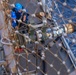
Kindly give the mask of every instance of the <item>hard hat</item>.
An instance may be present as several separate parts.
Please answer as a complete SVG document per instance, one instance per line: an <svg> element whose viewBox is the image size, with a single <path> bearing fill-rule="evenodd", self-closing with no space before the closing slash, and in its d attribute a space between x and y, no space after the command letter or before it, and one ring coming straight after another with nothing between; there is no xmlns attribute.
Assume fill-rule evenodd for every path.
<svg viewBox="0 0 76 75"><path fill-rule="evenodd" d="M12 11L11 13L11 17L15 19L16 19L16 15L15 12Z"/></svg>
<svg viewBox="0 0 76 75"><path fill-rule="evenodd" d="M15 6L16 10L18 11L22 9L22 5L20 3L16 3Z"/></svg>

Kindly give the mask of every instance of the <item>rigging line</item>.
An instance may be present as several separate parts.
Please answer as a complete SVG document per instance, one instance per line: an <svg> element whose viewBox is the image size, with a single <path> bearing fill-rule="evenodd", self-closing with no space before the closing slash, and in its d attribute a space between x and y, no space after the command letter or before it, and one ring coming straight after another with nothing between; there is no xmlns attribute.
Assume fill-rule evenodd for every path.
<svg viewBox="0 0 76 75"><path fill-rule="evenodd" d="M58 5L55 0L54 3L60 15L62 15L62 14L59 9L58 6ZM64 20L62 16L62 20L66 26L65 20Z"/></svg>

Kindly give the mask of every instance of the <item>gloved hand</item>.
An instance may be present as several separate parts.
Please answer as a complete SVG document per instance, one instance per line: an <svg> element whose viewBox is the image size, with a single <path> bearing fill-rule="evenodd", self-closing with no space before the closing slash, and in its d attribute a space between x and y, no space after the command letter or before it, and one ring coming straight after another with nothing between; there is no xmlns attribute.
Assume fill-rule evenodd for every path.
<svg viewBox="0 0 76 75"><path fill-rule="evenodd" d="M17 25L17 24L16 20L13 20L12 22L12 26L14 29Z"/></svg>

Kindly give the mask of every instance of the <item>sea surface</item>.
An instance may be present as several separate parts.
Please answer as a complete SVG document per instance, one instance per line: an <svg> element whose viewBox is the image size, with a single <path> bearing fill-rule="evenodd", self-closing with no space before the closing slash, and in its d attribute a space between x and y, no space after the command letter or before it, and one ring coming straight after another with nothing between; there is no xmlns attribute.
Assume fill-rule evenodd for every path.
<svg viewBox="0 0 76 75"><path fill-rule="evenodd" d="M59 26L60 25L61 25L69 23L69 19L70 20L74 23L76 23L76 9L74 12L73 8L74 10L76 7L76 0L47 0L46 2L49 9L50 7L54 10L52 12L53 20L55 20ZM75 32L71 34L68 34L66 40L69 40L67 41L68 43L71 48L72 52L73 52L75 57L76 57L76 43L74 44L72 44L72 39L75 39L76 41L76 32ZM63 3L66 3L66 6L63 5ZM61 13L63 17L58 16L60 15ZM54 3L54 4L53 5L53 3ZM57 6L56 7L56 5L57 5Z"/></svg>

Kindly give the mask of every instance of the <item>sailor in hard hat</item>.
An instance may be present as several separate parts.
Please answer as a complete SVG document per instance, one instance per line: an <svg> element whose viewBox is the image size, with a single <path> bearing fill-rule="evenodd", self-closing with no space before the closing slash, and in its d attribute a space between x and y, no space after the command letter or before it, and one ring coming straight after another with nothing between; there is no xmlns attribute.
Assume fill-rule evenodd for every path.
<svg viewBox="0 0 76 75"><path fill-rule="evenodd" d="M20 20L25 23L28 23L28 17L30 15L23 11L24 9L24 8L20 3L16 3L14 8L12 10L11 14L12 20L12 24L13 28L19 27L18 26L19 22L17 21ZM21 23L20 22L20 27L25 24Z"/></svg>

